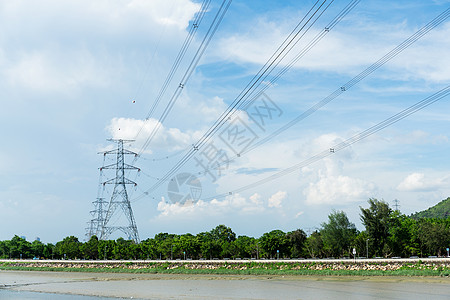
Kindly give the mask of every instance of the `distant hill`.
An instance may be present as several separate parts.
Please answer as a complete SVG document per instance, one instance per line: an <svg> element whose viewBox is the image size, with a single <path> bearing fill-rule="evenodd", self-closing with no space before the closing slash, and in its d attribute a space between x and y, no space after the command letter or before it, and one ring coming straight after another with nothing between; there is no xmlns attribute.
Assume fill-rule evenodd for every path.
<svg viewBox="0 0 450 300"><path fill-rule="evenodd" d="M426 210L419 212L417 212L411 215L411 218L415 219L428 218L439 218L441 219L450 217L450 197L446 199L431 207Z"/></svg>

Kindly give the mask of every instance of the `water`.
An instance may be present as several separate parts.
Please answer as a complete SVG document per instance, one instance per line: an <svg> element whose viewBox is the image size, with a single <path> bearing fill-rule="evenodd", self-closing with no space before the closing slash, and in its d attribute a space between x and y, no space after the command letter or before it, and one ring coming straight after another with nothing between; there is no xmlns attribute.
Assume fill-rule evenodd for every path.
<svg viewBox="0 0 450 300"><path fill-rule="evenodd" d="M30 292L22 291L4 290L0 289L0 299L20 300L46 300L50 299L71 300L99 300L118 299L116 298L104 297L88 296L74 295L56 294L46 293Z"/></svg>
<svg viewBox="0 0 450 300"><path fill-rule="evenodd" d="M0 285L6 287L0 290L0 299L25 300L57 299L68 300L101 300L122 298L127 299L265 299L343 299L347 300L358 299L406 299L410 300L435 299L450 300L450 278L414 277L337 277L315 276L260 276L155 274L124 274L45 272L9 272L0 272Z"/></svg>

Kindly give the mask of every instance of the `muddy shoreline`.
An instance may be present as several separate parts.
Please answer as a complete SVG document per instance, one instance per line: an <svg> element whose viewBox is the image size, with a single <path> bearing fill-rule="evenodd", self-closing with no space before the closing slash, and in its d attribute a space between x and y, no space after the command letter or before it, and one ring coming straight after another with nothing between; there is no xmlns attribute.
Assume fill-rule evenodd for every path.
<svg viewBox="0 0 450 300"><path fill-rule="evenodd" d="M326 298L334 294L334 299L346 299L359 295L367 295L361 299L374 299L381 297L418 299L423 298L445 299L450 293L450 278L440 277L378 277L352 276L328 277L324 276L248 275L224 275L156 274L104 273L25 271L0 271L0 289L19 291L93 296L144 299L252 299L297 298Z"/></svg>

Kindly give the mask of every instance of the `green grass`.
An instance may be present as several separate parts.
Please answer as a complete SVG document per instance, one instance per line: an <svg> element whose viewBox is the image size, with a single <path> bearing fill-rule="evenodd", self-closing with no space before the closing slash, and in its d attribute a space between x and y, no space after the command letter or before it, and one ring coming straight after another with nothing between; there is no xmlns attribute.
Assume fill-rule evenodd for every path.
<svg viewBox="0 0 450 300"><path fill-rule="evenodd" d="M230 269L222 266L216 269L192 269L186 268L186 264L175 264L167 263L147 264L143 267L138 269L129 269L130 264L124 264L125 267L103 268L105 267L85 267L81 268L61 267L57 267L23 266L19 263L0 263L0 270L40 271L69 272L86 272L109 273L137 273L160 274L199 274L222 275L312 275L335 276L439 276L446 277L450 276L450 268L446 267L439 267L435 270L429 267L422 267L419 265L405 265L397 270L334 270L330 269L316 270L307 269L314 264L284 264L282 263L276 264L254 263L233 265L240 267L246 267L246 269ZM300 269L291 269L299 266L303 267Z"/></svg>

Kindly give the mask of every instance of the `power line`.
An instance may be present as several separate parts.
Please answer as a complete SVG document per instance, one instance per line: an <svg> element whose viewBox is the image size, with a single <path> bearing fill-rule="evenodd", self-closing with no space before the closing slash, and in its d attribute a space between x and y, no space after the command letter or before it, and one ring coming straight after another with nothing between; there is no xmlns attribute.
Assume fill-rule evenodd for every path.
<svg viewBox="0 0 450 300"><path fill-rule="evenodd" d="M425 35L444 21L450 16L450 8L439 15L400 44L394 48L374 63L347 82L338 88L329 95L308 109L292 120L269 135L257 141L239 154L232 157L227 161L227 163L231 162L271 140L301 121L305 119L324 106L337 98L382 66L406 49L419 39ZM334 27L337 23L338 18L330 23L330 28ZM219 167L224 165L220 163L214 167ZM299 58L298 55L289 65ZM315 45L316 43L317 35L313 40ZM288 70L283 70L278 74L284 73ZM299 53L303 56L304 51ZM277 78L282 75L277 76ZM261 93L265 90L263 89Z"/></svg>
<svg viewBox="0 0 450 300"><path fill-rule="evenodd" d="M168 23L166 23L163 29L160 33L154 50L148 62L145 70L144 75L138 86L138 88L133 98L131 99L135 100L138 96L141 91L145 81L151 65L157 53L163 36L164 36L168 26ZM175 2L173 2L171 8L169 10L174 11L173 7L174 7Z"/></svg>
<svg viewBox="0 0 450 300"><path fill-rule="evenodd" d="M449 95L450 93L450 85L404 110L365 130L340 143L333 146L328 149L321 152L304 161L283 170L265 178L229 192L206 198L201 199L206 201L225 197L232 194L239 193L258 186L277 179L309 165L346 148L374 134L383 129L396 123L414 113Z"/></svg>
<svg viewBox="0 0 450 300"><path fill-rule="evenodd" d="M262 93L271 86L289 70L303 57L324 37L352 10L359 4L360 0L352 1L340 11L340 13L319 32L299 53L285 66L271 79L262 88L253 98L247 99L247 103L242 105L244 111L246 110L252 102L256 100L260 95ZM269 74L268 74L263 78L262 82L266 82L266 80Z"/></svg>
<svg viewBox="0 0 450 300"><path fill-rule="evenodd" d="M146 122L153 116L155 110L173 78L180 64L196 33L198 28L202 21L205 14L208 9L210 4L210 0L204 0L199 11L196 16L184 41L181 48L178 53L176 58L160 90L147 115L144 123L139 130L134 139L136 140L139 135L145 126Z"/></svg>
<svg viewBox="0 0 450 300"><path fill-rule="evenodd" d="M326 0L325 0L321 2L317 1L278 48L268 61L264 65L252 80L227 109L197 143L193 145L193 149L189 152L169 171L162 178L162 180L154 184L148 191L148 192L152 191L158 187L178 170L208 141L211 136L217 132L222 125L226 122L228 118L243 100L252 90L265 74L273 70L272 66L279 63L281 59L285 57L285 53L290 51L300 38L304 36L305 32L312 27L307 27L308 24L316 22L317 20L330 5L333 1L327 6L325 6Z"/></svg>
<svg viewBox="0 0 450 300"><path fill-rule="evenodd" d="M366 69L328 96L290 122L273 133L269 136L259 141L244 151L244 154L267 142L268 141L294 125L333 100L373 72L394 57L407 48L421 37L440 24L449 16L449 8L442 13L402 43ZM322 33L315 37L308 45L314 45L327 33L342 19L344 15L354 7L359 1L352 1L322 32ZM188 161L187 160L195 154L195 147L171 170L176 170L168 174L172 174ZM305 54L310 47L306 46L303 51L299 53L289 65L291 65ZM162 182L157 183L148 190L147 193L156 189ZM282 69L275 78L279 78L288 69ZM167 175L163 178L165 182L171 176ZM231 161L235 160L239 155L229 160ZM142 196L135 199L135 201L142 197Z"/></svg>
<svg viewBox="0 0 450 300"><path fill-rule="evenodd" d="M211 24L191 62L183 76L179 84L158 120L155 126L152 130L149 136L146 140L139 153L140 154L146 149L155 136L157 132L168 115L172 109L182 91L192 74L199 62L209 44L223 19L232 1L233 0L224 0L222 4L216 14L214 19Z"/></svg>
<svg viewBox="0 0 450 300"><path fill-rule="evenodd" d="M292 49L330 5L333 1L329 5L324 7L326 0L324 0L314 12L313 9L319 1L315 4L305 16L297 25L288 37L276 51L272 56L254 77L254 78L240 94L216 122L200 140L195 144L195 148L200 149L220 128L233 115L243 102L254 90L262 81L262 79L266 74L270 74L273 70ZM309 23L310 27L306 28ZM323 7L323 11L319 10ZM304 25L302 23L306 20Z"/></svg>

